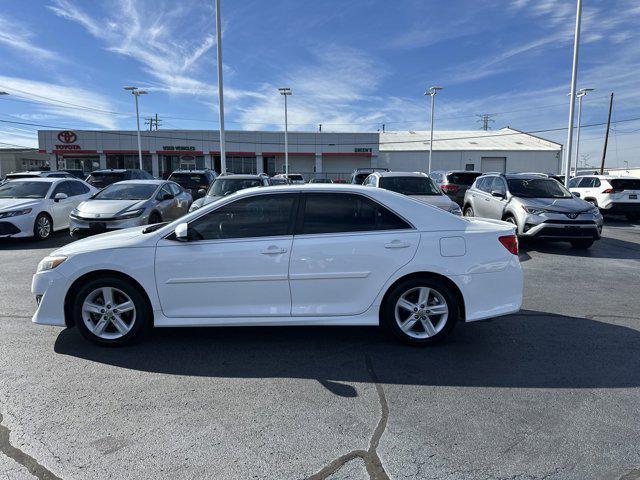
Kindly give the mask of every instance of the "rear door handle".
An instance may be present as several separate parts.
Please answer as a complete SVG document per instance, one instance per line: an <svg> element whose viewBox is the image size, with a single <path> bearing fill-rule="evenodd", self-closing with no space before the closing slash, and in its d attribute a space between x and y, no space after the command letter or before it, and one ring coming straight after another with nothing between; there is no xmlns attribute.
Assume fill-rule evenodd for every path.
<svg viewBox="0 0 640 480"><path fill-rule="evenodd" d="M261 252L261 254L266 255L272 255L283 254L287 252L287 249L274 246L271 246Z"/></svg>
<svg viewBox="0 0 640 480"><path fill-rule="evenodd" d="M388 249L392 249L407 248L411 246L411 244L410 243L398 240L392 240L394 241L385 244L384 247Z"/></svg>

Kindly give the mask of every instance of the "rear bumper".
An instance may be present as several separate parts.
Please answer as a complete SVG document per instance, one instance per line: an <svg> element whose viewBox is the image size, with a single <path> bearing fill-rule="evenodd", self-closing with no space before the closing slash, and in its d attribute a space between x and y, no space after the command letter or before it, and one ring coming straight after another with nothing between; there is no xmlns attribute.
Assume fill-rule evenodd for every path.
<svg viewBox="0 0 640 480"><path fill-rule="evenodd" d="M607 214L640 214L640 202L612 202L600 207L601 212Z"/></svg>
<svg viewBox="0 0 640 480"><path fill-rule="evenodd" d="M506 315L518 312L521 308L523 296L523 272L518 258L514 255L512 260L506 268L497 272L463 275L450 277L458 286L464 298L466 314L465 322L471 322Z"/></svg>

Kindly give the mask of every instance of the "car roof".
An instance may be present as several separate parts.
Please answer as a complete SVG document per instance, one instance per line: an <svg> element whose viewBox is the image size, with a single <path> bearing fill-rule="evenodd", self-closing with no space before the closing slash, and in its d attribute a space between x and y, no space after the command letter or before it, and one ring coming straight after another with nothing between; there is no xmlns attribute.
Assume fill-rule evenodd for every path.
<svg viewBox="0 0 640 480"><path fill-rule="evenodd" d="M222 175L216 178L216 180L221 179L264 179L265 177L264 175L260 174L228 174L226 175Z"/></svg>
<svg viewBox="0 0 640 480"><path fill-rule="evenodd" d="M68 181L72 180L77 181L82 181L79 179L64 177L25 177L27 178L11 180L12 182L17 181L41 182L46 183L53 183L61 181Z"/></svg>
<svg viewBox="0 0 640 480"><path fill-rule="evenodd" d="M95 170L90 174L101 173L124 173L128 171L135 171L139 169L98 169L100 170Z"/></svg>
<svg viewBox="0 0 640 480"><path fill-rule="evenodd" d="M179 170L175 170L170 174L172 175L177 173L182 174L204 174L208 172L212 172L212 170L208 169L195 169L191 170L183 169L177 169Z"/></svg>
<svg viewBox="0 0 640 480"><path fill-rule="evenodd" d="M173 182L167 182L167 180L147 179L134 179L130 180L126 180L114 183L117 184L142 184L159 185L167 183L175 183Z"/></svg>
<svg viewBox="0 0 640 480"><path fill-rule="evenodd" d="M388 177L409 177L428 178L428 174L421 172L406 172L390 171L386 172L373 172L371 175L387 178Z"/></svg>

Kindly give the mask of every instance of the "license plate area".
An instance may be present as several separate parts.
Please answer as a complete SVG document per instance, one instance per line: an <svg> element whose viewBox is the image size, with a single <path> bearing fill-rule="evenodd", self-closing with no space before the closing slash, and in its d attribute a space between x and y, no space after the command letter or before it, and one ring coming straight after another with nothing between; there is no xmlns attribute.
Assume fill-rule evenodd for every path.
<svg viewBox="0 0 640 480"><path fill-rule="evenodd" d="M105 231L106 229L106 223L102 222L91 222L89 226L90 230L95 231Z"/></svg>
<svg viewBox="0 0 640 480"><path fill-rule="evenodd" d="M638 198L637 194L629 194L629 199L632 200L637 200Z"/></svg>

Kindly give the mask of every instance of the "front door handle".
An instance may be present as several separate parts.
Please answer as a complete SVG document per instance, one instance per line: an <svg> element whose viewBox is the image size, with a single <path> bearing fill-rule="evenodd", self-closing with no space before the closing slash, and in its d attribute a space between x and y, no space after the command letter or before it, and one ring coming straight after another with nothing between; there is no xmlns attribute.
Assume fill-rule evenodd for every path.
<svg viewBox="0 0 640 480"><path fill-rule="evenodd" d="M274 255L283 254L287 252L287 249L274 246L271 246L261 252L261 254L266 255Z"/></svg>
<svg viewBox="0 0 640 480"><path fill-rule="evenodd" d="M388 249L392 249L407 248L411 246L411 244L410 243L398 240L392 240L394 241L385 244L384 247Z"/></svg>

